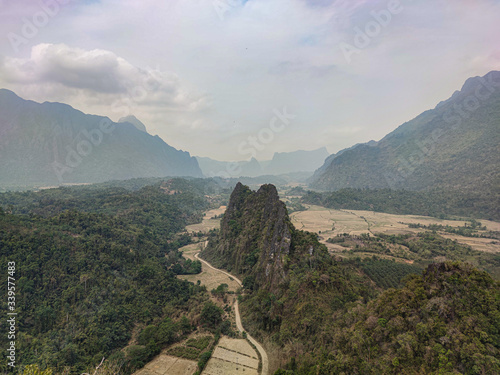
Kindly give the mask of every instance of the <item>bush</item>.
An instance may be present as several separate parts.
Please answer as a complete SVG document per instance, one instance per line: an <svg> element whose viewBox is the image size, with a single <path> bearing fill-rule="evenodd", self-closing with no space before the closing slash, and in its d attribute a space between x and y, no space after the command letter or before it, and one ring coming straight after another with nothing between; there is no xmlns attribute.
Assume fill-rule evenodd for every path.
<svg viewBox="0 0 500 375"><path fill-rule="evenodd" d="M208 351L201 354L200 359L198 362L198 366L200 370L200 373L204 369L207 363L211 357L212 353L211 351Z"/></svg>

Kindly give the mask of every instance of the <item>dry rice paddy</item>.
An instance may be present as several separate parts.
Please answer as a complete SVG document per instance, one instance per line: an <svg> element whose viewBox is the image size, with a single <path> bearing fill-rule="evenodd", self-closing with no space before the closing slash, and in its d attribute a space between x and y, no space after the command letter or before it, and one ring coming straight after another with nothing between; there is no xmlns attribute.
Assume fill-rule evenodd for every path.
<svg viewBox="0 0 500 375"><path fill-rule="evenodd" d="M204 216L202 223L195 224L187 226L186 228L188 232L200 232L200 231L205 233L212 229L218 229L220 226L220 218L214 220L213 217L218 216L224 213L226 209L226 206L221 206L221 207L207 211Z"/></svg>
<svg viewBox="0 0 500 375"><path fill-rule="evenodd" d="M203 375L219 375L234 374L257 375L259 361L255 351L245 339L233 339L226 337L222 337L212 356L202 374Z"/></svg>
<svg viewBox="0 0 500 375"><path fill-rule="evenodd" d="M235 291L239 288L239 284L235 280L224 274L207 266L206 264L202 262L202 271L200 274L192 275L179 275L178 277L185 280L192 282L196 284L199 279L202 285L205 285L208 291L218 287L219 285L224 283L228 285L228 291ZM183 252L184 257L188 259L195 260L194 255L201 250L202 243L201 243L187 245L179 250Z"/></svg>
<svg viewBox="0 0 500 375"><path fill-rule="evenodd" d="M356 235L367 233L404 234L421 232L426 230L419 228L409 228L407 224L415 224L419 223L423 225L435 224L448 225L454 227L463 226L466 221L444 220L426 216L408 215L396 215L371 211L349 210L336 210L312 205L305 211L295 212L290 215L293 224L299 229L319 233L323 243L332 251L340 251L344 249L340 246L326 243L325 240L338 234L345 233ZM500 252L500 242L490 239L468 237L452 234L441 234L445 237L455 239L459 242L469 245L476 250L488 252ZM486 226L489 231L500 231L500 223L486 220L481 220L482 225Z"/></svg>
<svg viewBox="0 0 500 375"><path fill-rule="evenodd" d="M142 369L134 373L134 375L192 375L197 369L197 362L162 354L161 354L154 359L154 360L150 362Z"/></svg>

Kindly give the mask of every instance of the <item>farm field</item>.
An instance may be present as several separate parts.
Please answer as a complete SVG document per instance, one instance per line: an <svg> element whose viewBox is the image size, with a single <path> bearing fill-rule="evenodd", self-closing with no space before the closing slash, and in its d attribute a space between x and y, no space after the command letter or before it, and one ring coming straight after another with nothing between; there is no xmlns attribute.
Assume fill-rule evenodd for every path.
<svg viewBox="0 0 500 375"><path fill-rule="evenodd" d="M255 351L245 339L233 339L226 337L222 337L212 356L202 374L203 375L214 375L237 374L255 375L259 374L258 369L259 360Z"/></svg>
<svg viewBox="0 0 500 375"><path fill-rule="evenodd" d="M221 272L208 267L205 263L202 262L202 271L200 274L190 275L178 275L179 278L192 282L196 284L199 279L201 284L206 286L208 291L218 287L219 285L224 283L228 285L228 291L235 291L241 286L233 279ZM195 255L197 253L201 250L200 246L203 246L203 243L189 244L179 250L183 252L184 257L192 260L196 260Z"/></svg>
<svg viewBox="0 0 500 375"><path fill-rule="evenodd" d="M163 354L160 354L143 368L140 370L134 373L134 375L192 375L197 369L197 363L193 361L175 357Z"/></svg>
<svg viewBox="0 0 500 375"><path fill-rule="evenodd" d="M420 228L409 228L407 224L419 224L426 225L435 224L448 225L453 227L464 226L467 221L444 220L431 217L414 215L396 215L370 211L350 210L336 210L307 204L308 209L305 211L295 212L290 215L293 224L299 229L319 233L323 243L333 252L337 252L346 249L335 244L326 243L326 239L342 233L347 233L351 235L358 235L365 233L402 234L423 232L427 230ZM465 237L455 234L443 233L443 237L454 239L461 243L469 245L475 250L494 253L500 252L500 241L484 238ZM500 231L500 223L481 219L481 224L491 231Z"/></svg>
<svg viewBox="0 0 500 375"><path fill-rule="evenodd" d="M187 231L191 233L194 232L207 232L212 229L218 229L220 226L220 218L214 220L213 217L218 216L224 213L226 209L226 206L222 206L218 208L210 210L206 212L203 219L201 223L190 225L186 227Z"/></svg>

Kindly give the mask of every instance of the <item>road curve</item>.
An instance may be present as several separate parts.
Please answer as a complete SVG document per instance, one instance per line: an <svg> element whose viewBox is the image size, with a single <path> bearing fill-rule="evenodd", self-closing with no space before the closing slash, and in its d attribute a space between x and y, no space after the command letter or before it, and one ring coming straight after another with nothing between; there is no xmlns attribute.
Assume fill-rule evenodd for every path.
<svg viewBox="0 0 500 375"><path fill-rule="evenodd" d="M255 346L257 350L260 354L262 359L262 370L261 375L269 375L269 366L268 357L266 352L262 346L251 336L247 333L247 337L250 342ZM212 269L222 273L233 279L242 287L242 282L234 276L222 270L218 269L214 267L206 261L198 257L199 253L196 253L195 256L196 259L202 262ZM234 307L235 307L236 324L239 331L241 332L245 331L241 321L239 310L238 300L236 299Z"/></svg>

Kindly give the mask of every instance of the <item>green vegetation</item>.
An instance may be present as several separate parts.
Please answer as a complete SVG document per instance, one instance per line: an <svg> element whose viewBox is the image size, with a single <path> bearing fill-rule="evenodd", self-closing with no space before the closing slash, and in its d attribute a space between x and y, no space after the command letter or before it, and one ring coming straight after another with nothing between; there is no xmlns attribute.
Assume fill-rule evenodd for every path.
<svg viewBox="0 0 500 375"><path fill-rule="evenodd" d="M0 199L3 209L0 213L0 266L6 269L7 262L16 262L17 311L24 317L19 320L17 343L19 367L35 363L42 368L50 368L59 373L68 367L73 372L83 372L90 366L97 366L104 356L106 362L120 362L124 374L142 366L164 346L183 339L193 328L190 321L197 321L201 304L208 299L205 289L176 278L174 270L187 265L178 248L190 243L190 236L181 233L186 224L198 221L209 204L189 181L173 180L131 191L121 188L65 188L33 192L0 194ZM122 351L132 337L133 327L144 327L138 334L137 343ZM3 369L6 365L5 353L1 353ZM0 329L7 331L6 322L1 321ZM175 185L176 194L169 194L166 189L172 190ZM1 338L4 347L6 337Z"/></svg>
<svg viewBox="0 0 500 375"><path fill-rule="evenodd" d="M191 360L198 360L200 356L200 351L195 348L188 347L182 346L177 346L168 350L168 354L174 356Z"/></svg>
<svg viewBox="0 0 500 375"><path fill-rule="evenodd" d="M465 263L443 263L429 266L421 276L413 276L408 279L404 288L398 290L390 289L368 304L359 303L336 315L335 323L330 328L331 336L319 355L305 355L298 366L294 363L289 363L286 370L280 370L275 374L406 374L500 374L500 286L487 273L479 271Z"/></svg>
<svg viewBox="0 0 500 375"><path fill-rule="evenodd" d="M384 289L401 287L401 281L407 276L411 274L420 274L422 270L421 268L410 264L395 262L394 260L380 259L375 256L373 257L364 259L363 261L357 260L356 264L362 269L364 273L380 287Z"/></svg>
<svg viewBox="0 0 500 375"><path fill-rule="evenodd" d="M202 257L208 258L210 262L242 276L246 292L241 298L240 309L245 327L258 338L264 335L270 335L274 344L280 346L284 352L298 350L305 352L315 352L320 348L323 340L328 340L328 327L332 322L334 312L359 299L366 300L373 296L375 292L369 279L357 269L356 265L345 262L337 262L329 255L325 246L319 243L317 235L295 229L291 223L284 204L280 202L275 188L270 185L263 185L257 193L242 185L238 185L232 195L218 234L216 231L211 236L209 245L202 253Z"/></svg>
<svg viewBox="0 0 500 375"><path fill-rule="evenodd" d="M201 323L205 328L214 330L218 328L221 324L223 320L223 310L217 306L217 305L210 301L209 301L204 304L201 314Z"/></svg>
<svg viewBox="0 0 500 375"><path fill-rule="evenodd" d="M380 233L373 235L363 234L359 235L340 234L326 241L340 245L346 248L342 255L352 260L367 254L372 254L379 257L389 257L401 262L408 261L414 261L412 265L422 269L430 263L449 260L457 261L464 260L479 268L487 271L496 278L500 278L500 255L473 250L470 246L459 243L457 241L445 238L434 232L421 232L423 233L400 235L389 235ZM394 274L402 271L393 270ZM397 262L393 267L399 267ZM374 280L379 286L383 285Z"/></svg>
<svg viewBox="0 0 500 375"><path fill-rule="evenodd" d="M486 192L478 191L465 193L449 190L414 191L383 189L359 189L348 188L326 193L309 192L303 196L303 203L313 204L336 209L342 209L365 210L395 214L407 214L431 216L444 219L452 215L462 217L472 217L493 220L500 220L500 212L497 208L500 204L497 198Z"/></svg>
<svg viewBox="0 0 500 375"><path fill-rule="evenodd" d="M492 231L485 232L487 228L481 225L481 223L473 219L468 225L467 222L464 226L454 227L447 225L433 224L427 225L423 225L419 223L415 224L411 223L407 225L410 228L418 228L430 230L436 232L443 232L456 234L467 237L485 238L500 239L500 232L496 232ZM483 230L483 233L478 232Z"/></svg>
<svg viewBox="0 0 500 375"><path fill-rule="evenodd" d="M174 356L191 360L197 361L204 360L207 349L213 348L216 344L215 340L218 340L217 335L215 338L212 336L201 336L201 337L189 339L185 342L168 350L168 354Z"/></svg>
<svg viewBox="0 0 500 375"><path fill-rule="evenodd" d="M202 336L195 339L188 339L185 345L188 347L192 347L197 349L201 351L207 348L210 344L213 338L210 336Z"/></svg>

